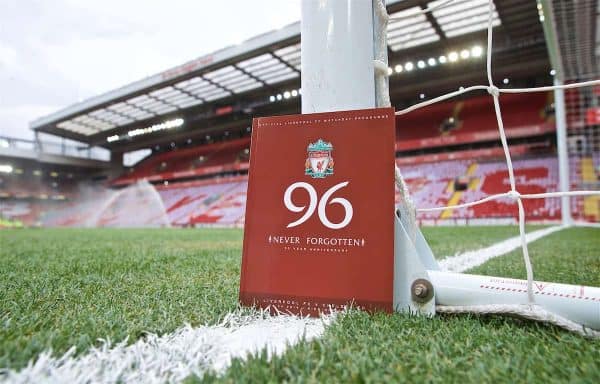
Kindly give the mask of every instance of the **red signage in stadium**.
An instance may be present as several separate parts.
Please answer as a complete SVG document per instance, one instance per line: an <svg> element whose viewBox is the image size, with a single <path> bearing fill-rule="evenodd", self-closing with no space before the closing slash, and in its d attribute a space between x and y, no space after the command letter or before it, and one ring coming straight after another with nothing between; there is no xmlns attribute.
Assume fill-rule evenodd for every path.
<svg viewBox="0 0 600 384"><path fill-rule="evenodd" d="M233 107L231 106L224 106L226 107L221 107L216 109L215 111L215 115L220 116L228 114L233 112Z"/></svg>
<svg viewBox="0 0 600 384"><path fill-rule="evenodd" d="M392 311L393 265L394 160L395 122L393 108L262 118L253 120L253 126L240 293L241 303L298 314L314 315L351 304L362 309Z"/></svg>
<svg viewBox="0 0 600 384"><path fill-rule="evenodd" d="M161 74L162 79L168 79L183 75L191 72L213 63L214 59L213 55L208 55L188 62L174 68L170 69L166 71Z"/></svg>

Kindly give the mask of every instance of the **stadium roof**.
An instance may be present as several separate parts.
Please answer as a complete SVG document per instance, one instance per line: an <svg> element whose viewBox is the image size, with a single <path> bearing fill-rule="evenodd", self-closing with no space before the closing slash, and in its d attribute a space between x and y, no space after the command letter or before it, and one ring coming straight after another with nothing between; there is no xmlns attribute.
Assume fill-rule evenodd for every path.
<svg viewBox="0 0 600 384"><path fill-rule="evenodd" d="M31 122L32 129L119 151L126 151L150 146L167 140L206 134L213 131L247 126L253 116L299 112L300 85L300 26L298 22L193 60L155 75L73 105ZM441 92L456 88L456 82L468 85L485 79L481 58L485 44L488 4L487 0L458 0L425 16L417 11L444 1L406 0L387 2L391 19L388 28L389 62L391 68L390 87L393 101L416 96L431 89ZM509 0L495 0L494 25L494 72L500 76L532 74L549 68L544 37L535 1Z"/></svg>

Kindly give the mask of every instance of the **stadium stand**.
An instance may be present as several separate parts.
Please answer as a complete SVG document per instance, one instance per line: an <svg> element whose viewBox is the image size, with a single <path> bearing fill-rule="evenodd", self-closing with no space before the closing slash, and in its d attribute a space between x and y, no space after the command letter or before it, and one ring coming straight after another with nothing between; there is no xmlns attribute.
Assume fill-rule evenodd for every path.
<svg viewBox="0 0 600 384"><path fill-rule="evenodd" d="M518 160L513 163L518 190L522 193L543 193L557 190L558 182L558 166L556 158L542 158ZM494 162L487 163L472 163L470 167L473 171L470 177L468 189L462 193L459 203L480 199L490 194L502 193L510 189L508 174L505 164ZM512 200L505 199L494 201L467 209L457 209L451 215L466 218L487 218L511 216L516 218L517 212L516 206ZM558 220L560 216L560 206L559 199L538 199L524 201L528 220L540 221L551 220Z"/></svg>
<svg viewBox="0 0 600 384"><path fill-rule="evenodd" d="M114 198L123 189L145 180L154 184L169 223L174 226L242 226L244 219L250 139L246 137L185 148L155 152L109 183L110 189L100 192L80 194L71 192L68 201L56 206L60 209L31 209L27 222L41 222L48 226L87 226L91 217L97 217L99 226L126 225L129 219L117 217L117 207L130 205L148 211L149 198L125 192L122 197ZM508 190L508 178L502 150L498 143L498 135L491 97L481 96L458 101L436 104L429 108L398 118L397 159L417 207L429 207L459 204ZM552 100L551 94L540 93L532 95L503 95L501 99L508 138L523 140L511 146L515 169L519 191L529 193L549 192L557 189L558 177L557 162L551 138L554 128ZM418 218L422 224L479 220L516 219L517 211L512 201L500 200L470 208L419 213ZM560 199L525 201L528 220L541 222L560 219ZM580 159L574 157L571 161L573 186L581 182L597 183L598 156ZM572 199L575 216L595 218L598 213L597 200ZM24 212L26 203L12 207L12 212ZM419 150L429 151L422 154L413 154ZM146 219L150 221L157 219L155 215ZM97 203L113 199L111 203ZM39 219L30 219L37 214Z"/></svg>
<svg viewBox="0 0 600 384"><path fill-rule="evenodd" d="M597 189L600 184L600 153L593 153L592 155L572 158L570 162L570 169L575 170L570 176L572 185L580 186L587 189ZM579 197L571 200L572 209L575 213L576 217L582 219L590 221L600 221L600 198L597 196L588 196L586 197Z"/></svg>
<svg viewBox="0 0 600 384"><path fill-rule="evenodd" d="M250 143L249 137L235 140L226 141L185 149L160 153L155 156L151 156L137 164L129 173L118 178L111 184L115 186L127 185L139 180L157 181L219 174L225 172L248 170L249 149Z"/></svg>
<svg viewBox="0 0 600 384"><path fill-rule="evenodd" d="M491 194L501 193L508 190L508 174L505 164L501 161L481 161L455 160L419 165L403 165L403 171L416 206L424 208L445 205L453 205L476 200ZM556 190L558 182L557 160L550 157L517 160L513 163L519 191L526 193L542 193ZM474 219L505 218L516 218L517 214L516 206L509 200L499 200L473 207L439 212L420 212L417 218L421 220ZM537 221L558 220L560 212L560 205L558 199L526 201L527 219ZM455 185L458 178L466 178L466 190L456 190Z"/></svg>
<svg viewBox="0 0 600 384"><path fill-rule="evenodd" d="M397 117L397 137L396 150L401 151L482 142L498 140L499 136L492 101L489 96L482 96L460 101L447 103L439 103L403 116ZM514 94L503 95L501 99L501 106L508 139L536 136L554 132L554 123L551 93L537 93L532 95Z"/></svg>
<svg viewBox="0 0 600 384"><path fill-rule="evenodd" d="M498 134L493 107L489 97L476 97L461 101L435 104L426 110L419 110L412 114L398 118L397 151L410 150L458 144L472 144L484 141L498 141ZM227 172L244 171L248 169L249 148L250 142L249 137L154 154L141 161L124 174L112 182L112 186L124 186L143 179L152 182L216 175ZM508 138L531 137L553 132L554 126L551 113L547 113L551 100L551 94L541 93L529 97L526 104L523 95L517 94L503 96L502 105L507 111L505 121ZM514 147L515 155L525 154L530 147L520 146ZM495 155L499 153L496 147L477 154L484 156ZM453 120L452 127L448 126L449 120ZM455 157L460 155L458 151L454 151Z"/></svg>
<svg viewBox="0 0 600 384"><path fill-rule="evenodd" d="M440 161L427 163L415 162L411 165L401 165L416 207L429 207L461 203L478 199L487 195L507 191L508 177L505 164L500 158L474 161L466 159ZM247 176L242 175L155 185L171 225L176 226L242 226L244 222ZM523 158L513 162L519 190L525 193L542 193L556 190L558 183L558 165L555 157L546 156ZM433 223L504 219L515 220L517 215L516 207L511 200L498 200L470 208L436 212L419 213L418 218L422 224ZM92 204L86 199L83 203L64 203L59 210L44 214L44 224L50 226L84 226L87 219L97 215L102 204ZM557 221L560 216L560 199L526 200L527 221L534 222ZM137 207L141 212L149 205L147 198L139 198L129 193L127 198L118 203ZM101 216L101 226L109 226L115 219L109 211ZM577 213L584 208L584 203L573 204ZM465 183L466 189L456 188L459 180ZM98 194L92 201L102 200Z"/></svg>
<svg viewBox="0 0 600 384"><path fill-rule="evenodd" d="M62 200L71 197L75 184L64 180L59 181L51 180L43 180L38 177L27 175L0 176L0 197L5 198L18 198L16 199L32 198Z"/></svg>
<svg viewBox="0 0 600 384"><path fill-rule="evenodd" d="M48 210L54 210L67 200L73 198L76 194L76 183L71 179L52 173L43 174L40 170L25 170L17 167L18 171L8 174L0 174L0 219L10 220L28 227L40 225L40 217Z"/></svg>
<svg viewBox="0 0 600 384"><path fill-rule="evenodd" d="M47 134L77 142L72 151L65 151L64 140L53 153L63 155L92 153L94 149L102 149L110 154L101 163L61 158L80 181L103 185L93 192L66 183L53 188L51 178L33 185L31 179L0 183L0 217L25 217L28 222L54 226L84 226L90 224L90 217L99 219L98 225L113 225L116 218L109 213L126 200L140 210L157 199L124 193L129 187L145 182L153 184L170 225L242 225L244 221L245 189L248 167L251 120L256 117L299 113L301 104L300 59L300 23L295 23L236 45L197 58L181 65L30 122L36 134ZM486 194L506 191L507 181L492 98L484 91L470 93L397 117L396 159L418 207L430 207L471 201ZM463 86L486 83L482 42L486 35L485 28L458 37L423 43L419 36L405 37L416 45L402 48L397 44L397 23L390 23L389 27L389 84L391 104L400 109L434 98ZM502 94L499 99L510 150L513 157L520 190L528 193L557 190L556 142L553 92L526 93ZM536 6L511 1L502 3L494 40L505 42L494 46L494 82L506 88L520 88L551 84L556 71L552 71L541 23L529 23L539 15ZM597 189L600 182L598 171L600 159L597 151L599 119L585 119L598 103L599 90L570 89L565 92L572 187ZM515 208L510 201L497 201L469 209L419 214L420 223L508 218L514 222ZM559 199L525 201L528 220L559 220ZM574 218L600 221L600 198L571 198ZM389 15L406 11L413 2L389 1L387 5ZM123 168L138 150L150 154L130 168ZM47 151L53 147L36 140L27 145ZM456 50L456 62L446 63L450 49ZM9 144L15 140L3 139L2 143ZM526 60L527 65L512 66Z"/></svg>
<svg viewBox="0 0 600 384"><path fill-rule="evenodd" d="M21 222L26 225L30 225L34 223L36 219L36 206L28 201L24 201L13 199L10 200L4 200L0 201L0 211L5 218L13 220L17 220Z"/></svg>
<svg viewBox="0 0 600 384"><path fill-rule="evenodd" d="M243 176L181 183L170 186L158 186L157 189L164 203L171 225L182 226L211 224L234 225L240 222L244 214L247 182L247 178Z"/></svg>

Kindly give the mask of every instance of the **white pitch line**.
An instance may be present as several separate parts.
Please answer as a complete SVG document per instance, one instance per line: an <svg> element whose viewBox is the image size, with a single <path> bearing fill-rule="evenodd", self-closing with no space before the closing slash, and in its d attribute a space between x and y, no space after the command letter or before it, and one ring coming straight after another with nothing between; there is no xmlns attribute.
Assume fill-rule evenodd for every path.
<svg viewBox="0 0 600 384"><path fill-rule="evenodd" d="M582 222L576 222L572 224L576 227L587 228L600 228L600 223Z"/></svg>
<svg viewBox="0 0 600 384"><path fill-rule="evenodd" d="M493 258L501 256L521 247L521 243L520 236L516 236L494 244L488 247L463 253L452 257L448 257L438 261L441 270L456 272L463 272L467 270L480 265ZM525 238L528 244L541 238L566 228L565 226L555 226L528 233Z"/></svg>
<svg viewBox="0 0 600 384"><path fill-rule="evenodd" d="M205 372L212 371L222 373L227 369L234 358L243 358L266 349L269 356L282 354L288 347L297 343L301 340L309 340L321 336L325 327L334 319L333 315L318 319L304 318L283 315L270 317L266 314L250 315L231 314L219 325L194 328L188 325L170 334L159 336L151 334L128 346L126 341L113 345L108 341L98 348L92 348L83 355L75 357L73 348L60 358L52 357L51 351L40 354L35 362L30 362L27 367L19 371L8 370L0 373L0 383L67 383L71 384L96 383L171 383L180 382L192 374L202 377Z"/></svg>

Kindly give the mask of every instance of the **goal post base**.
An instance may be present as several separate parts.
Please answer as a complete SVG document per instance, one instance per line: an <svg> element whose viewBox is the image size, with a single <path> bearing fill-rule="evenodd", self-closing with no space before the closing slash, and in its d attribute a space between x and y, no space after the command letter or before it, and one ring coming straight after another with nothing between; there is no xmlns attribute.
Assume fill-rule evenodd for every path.
<svg viewBox="0 0 600 384"><path fill-rule="evenodd" d="M394 237L394 285L393 306L395 311L414 313L431 316L435 315L436 292L428 273L428 269L438 270L439 266L435 260L432 252L419 229L415 227L415 241L412 240L401 219L395 214Z"/></svg>
<svg viewBox="0 0 600 384"><path fill-rule="evenodd" d="M600 332L600 288L576 285L534 281L533 286L534 302L529 302L526 280L501 277L466 274L445 271L441 271L427 242L418 228L406 228L398 213L395 217L394 234L394 283L393 306L395 311L431 316L436 315L436 305L440 312L453 313L469 312L485 314L512 314L535 320L551 322L564 327L564 322L572 323L574 328L580 326L585 334L585 328Z"/></svg>
<svg viewBox="0 0 600 384"><path fill-rule="evenodd" d="M534 281L533 288L534 300L531 304L528 299L527 288L527 281L511 278L465 274L435 270L428 270L427 274L430 278L436 294L435 298L437 306L460 308L466 308L465 312L470 312L467 308L479 308L478 313L511 313L503 311L504 306L529 306L533 312L537 307L557 316L571 321L584 327L600 331L600 288L556 283Z"/></svg>

